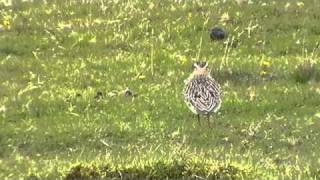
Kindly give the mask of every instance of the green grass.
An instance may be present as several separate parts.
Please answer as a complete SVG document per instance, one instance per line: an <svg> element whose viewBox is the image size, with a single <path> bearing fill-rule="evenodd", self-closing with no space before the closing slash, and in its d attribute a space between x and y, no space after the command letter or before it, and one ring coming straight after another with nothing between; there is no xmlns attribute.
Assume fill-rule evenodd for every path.
<svg viewBox="0 0 320 180"><path fill-rule="evenodd" d="M47 1L21 2L17 0L10 7L0 3L0 179L121 179L143 178L158 179L315 179L320 179L320 132L320 67L319 63L320 19L319 4L316 0L294 1L255 1L251 4L239 5L232 1L163 1L77 1L73 2L59 0ZM198 58L208 60L213 75L221 84L224 91L223 102L220 111L211 118L211 129L204 119L200 126L183 101L181 92L186 79L191 71L192 62ZM223 27L228 31L228 38L224 41L211 42L207 30L216 25ZM124 96L125 88L130 89L136 96ZM223 22L220 17L228 12L230 19ZM95 99L97 92L102 92L103 98ZM236 40L236 46L232 47L232 39Z"/></svg>

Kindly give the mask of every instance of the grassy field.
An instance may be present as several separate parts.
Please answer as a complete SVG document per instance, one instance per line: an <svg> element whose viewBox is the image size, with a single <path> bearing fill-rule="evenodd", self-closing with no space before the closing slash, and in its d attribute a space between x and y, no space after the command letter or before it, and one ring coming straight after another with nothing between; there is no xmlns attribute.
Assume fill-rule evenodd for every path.
<svg viewBox="0 0 320 180"><path fill-rule="evenodd" d="M161 179L320 179L320 65L319 60L320 22L320 4L317 0L255 1L239 5L234 1L213 0L177 1L170 0L158 1L122 0L71 1L55 0L13 1L1 0L0 5L0 179L132 179L144 178ZM224 93L223 101L220 111L211 118L211 129L204 118L201 126L184 103L182 96L183 80L190 75L192 62L198 59L208 60L213 78L221 83ZM210 41L208 30L215 26L223 27L228 33L228 37L221 41ZM125 93L129 89L133 94Z"/></svg>

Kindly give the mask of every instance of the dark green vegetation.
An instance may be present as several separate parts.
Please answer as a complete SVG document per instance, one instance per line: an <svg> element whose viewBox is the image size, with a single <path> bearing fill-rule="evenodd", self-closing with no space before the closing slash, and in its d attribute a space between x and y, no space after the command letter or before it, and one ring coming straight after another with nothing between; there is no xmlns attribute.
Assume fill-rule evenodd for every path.
<svg viewBox="0 0 320 180"><path fill-rule="evenodd" d="M19 178L40 179L138 178L145 177L160 179L164 178L253 179L320 179L320 174L320 75L319 71L320 5L317 0L293 1L261 1L239 5L232 1L167 1L96 1L92 2L55 0L44 2L37 0L33 2L15 2L10 6L0 5L0 179L15 179ZM211 67L213 76L221 83L224 91L223 103L220 112L212 117L212 128L208 127L205 120L200 127L185 105L181 94L183 83L191 71L192 61L198 58L207 60ZM211 41L208 32L212 26L219 26L228 30L228 38L222 41ZM128 92L124 95L127 87L133 92L134 96Z"/></svg>

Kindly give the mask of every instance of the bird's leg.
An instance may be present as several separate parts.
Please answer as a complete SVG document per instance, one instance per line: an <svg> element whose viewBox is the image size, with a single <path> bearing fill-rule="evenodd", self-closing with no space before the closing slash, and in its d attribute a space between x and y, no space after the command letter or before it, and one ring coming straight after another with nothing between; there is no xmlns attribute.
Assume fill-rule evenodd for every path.
<svg viewBox="0 0 320 180"><path fill-rule="evenodd" d="M211 127L210 122L210 114L207 114L207 118L208 126Z"/></svg>
<svg viewBox="0 0 320 180"><path fill-rule="evenodd" d="M200 120L200 114L197 114L198 121L199 125L201 125Z"/></svg>

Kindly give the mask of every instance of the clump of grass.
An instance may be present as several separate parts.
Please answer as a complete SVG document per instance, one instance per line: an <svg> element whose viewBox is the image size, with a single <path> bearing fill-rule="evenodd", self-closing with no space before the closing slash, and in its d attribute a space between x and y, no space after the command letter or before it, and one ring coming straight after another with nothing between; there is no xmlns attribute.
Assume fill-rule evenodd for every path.
<svg viewBox="0 0 320 180"><path fill-rule="evenodd" d="M301 83L305 83L319 80L320 79L319 75L320 76L319 72L317 71L316 64L311 61L312 60L306 59L308 60L305 60L301 63L296 66L293 74L295 81Z"/></svg>
<svg viewBox="0 0 320 180"><path fill-rule="evenodd" d="M203 177L208 177L214 179L233 179L239 176L243 176L245 173L236 167L230 165L226 166L219 166L217 167L212 164L202 164L197 163L189 164L183 161L183 162L174 161L170 163L160 161L150 165L138 167L124 167L110 168L110 166L98 167L94 165L86 165L80 164L72 167L65 177L66 180L78 180L108 178L135 179L145 179L143 178L152 179L173 179Z"/></svg>
<svg viewBox="0 0 320 180"><path fill-rule="evenodd" d="M95 165L85 166L81 164L80 164L71 168L67 175L66 175L65 179L68 180L77 180L94 179L98 179L101 175L100 171L99 170Z"/></svg>

